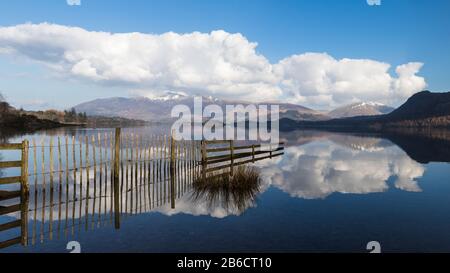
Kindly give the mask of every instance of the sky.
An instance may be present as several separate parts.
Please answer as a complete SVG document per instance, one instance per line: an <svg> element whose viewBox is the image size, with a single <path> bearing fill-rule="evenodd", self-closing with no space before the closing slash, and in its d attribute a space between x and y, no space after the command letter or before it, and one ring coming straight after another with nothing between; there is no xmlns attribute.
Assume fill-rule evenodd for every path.
<svg viewBox="0 0 450 273"><path fill-rule="evenodd" d="M263 0L166 0L162 1L144 0L16 0L2 1L0 9L0 92L15 106L30 109L65 109L80 103L99 98L138 96L157 97L169 92L253 101L279 101L296 103L317 109L327 109L359 101L374 101L397 106L414 93L426 89L437 92L450 91L450 81L445 68L450 65L450 0L381 0L379 5L369 5L366 0L267 1Z"/></svg>

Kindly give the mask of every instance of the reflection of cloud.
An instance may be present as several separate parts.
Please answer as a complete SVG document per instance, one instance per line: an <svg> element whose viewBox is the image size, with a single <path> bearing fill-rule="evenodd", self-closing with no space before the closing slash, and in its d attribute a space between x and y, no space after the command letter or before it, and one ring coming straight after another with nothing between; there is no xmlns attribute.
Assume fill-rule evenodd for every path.
<svg viewBox="0 0 450 273"><path fill-rule="evenodd" d="M396 188L406 191L413 192L420 192L422 191L420 187L417 183L418 182L411 178L415 178L423 176L424 170L422 166L418 164L413 161L408 157L403 157L395 162L392 168L394 173L397 177L397 181L395 183Z"/></svg>
<svg viewBox="0 0 450 273"><path fill-rule="evenodd" d="M352 146L337 144L331 137L329 141L324 139L301 146L295 146L286 148L284 156L255 163L259 169L262 180L260 192L264 192L270 187L275 187L295 197L307 199L316 199L325 198L334 193L353 194L365 194L386 192L389 188L388 181L393 178L395 188L405 191L420 193L421 189L416 180L424 175L425 168L411 159L400 149L396 146L391 146L380 143L384 147L365 145L372 148L359 150L350 148ZM213 204L205 200L193 200L192 192L188 192L176 200L176 209L172 210L169 204L153 208L153 211L161 213L168 216L180 214L199 216L203 215L218 218L224 218L231 215L239 215L243 213L234 206L224 208L219 201ZM102 202L106 207L106 211L111 210L110 188L108 188L107 193L103 195ZM85 208L83 204L80 216L79 211L79 202L77 202L75 218L85 217ZM89 191L92 197L95 190L93 183L93 170L90 174L91 181ZM53 209L53 218L57 215L59 207L55 205ZM36 219L41 220L42 212L38 209ZM69 198L73 197L73 188L72 185L69 189ZM74 204L70 204L68 217L72 218L71 212ZM48 206L45 213L45 220L49 218L49 210ZM88 211L92 211L93 201L91 198ZM46 201L49 205L50 196L47 190ZM54 199L57 204L58 195L55 191ZM361 143L360 138L354 138L354 142ZM83 194L86 194L86 183L84 183ZM125 205L125 199L122 201L122 212ZM353 142L351 137L347 139L348 143ZM30 204L34 204L34 199L30 198ZM97 199L96 206L98 206L101 199ZM65 215L65 207L63 206L63 219ZM76 190L79 194L79 183ZM43 199L39 196L38 203Z"/></svg>
<svg viewBox="0 0 450 273"><path fill-rule="evenodd" d="M365 139L354 137L347 137L347 143L356 142L358 147L366 147L362 149L356 149L351 145L343 145L327 140L317 141L306 145L290 147L286 149L284 157L280 157L269 160L261 161L256 164L260 169L262 179L261 192L263 192L272 186L278 188L294 197L309 199L325 198L333 193L354 194L365 194L386 192L389 188L388 181L391 177L395 177L395 187L401 190L413 192L420 192L421 190L415 179L422 177L425 170L423 166L410 159L405 153L396 146L388 145L382 141L368 140L372 145L366 144L361 146ZM186 195L178 202L175 211L166 206L157 210L163 214L172 215L182 213L193 215L209 215L213 217L221 218L231 215L239 215L239 213L226 210L220 206L212 207L205 202L195 203Z"/></svg>
<svg viewBox="0 0 450 273"><path fill-rule="evenodd" d="M187 193L180 199L176 201L176 207L174 210L170 208L170 205L160 207L155 209L157 211L163 214L171 216L183 213L196 216L208 215L215 218L224 218L231 215L240 215L241 213L234 207L225 208L219 204L216 204L216 206L212 206L207 200L200 200L193 201L191 193Z"/></svg>
<svg viewBox="0 0 450 273"><path fill-rule="evenodd" d="M288 193L292 196L309 199L324 198L334 193L366 194L386 191L390 186L386 183L390 177L398 177L394 187L402 190L416 192L421 190L415 179L423 175L424 169L421 165L413 161L409 157L396 147L383 149L357 150L350 150L329 141L322 141L299 147L291 147L287 148L283 159L271 165L267 163L258 163L262 167L262 176L267 186L274 186Z"/></svg>

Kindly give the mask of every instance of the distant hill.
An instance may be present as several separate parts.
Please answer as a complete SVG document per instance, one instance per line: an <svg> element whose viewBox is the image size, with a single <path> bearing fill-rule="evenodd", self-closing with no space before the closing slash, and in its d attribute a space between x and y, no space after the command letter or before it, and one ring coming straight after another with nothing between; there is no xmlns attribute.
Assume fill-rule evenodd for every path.
<svg viewBox="0 0 450 273"><path fill-rule="evenodd" d="M131 119L138 119L147 121L170 122L174 120L170 118L172 108L178 104L187 105L193 111L194 97L175 93L168 93L166 95L152 99L144 97L128 98L113 98L99 99L80 104L74 107L77 112L84 112L91 116L102 116L109 117L116 116ZM310 109L304 106L286 103L275 103L280 105L280 118L288 118L298 120L324 120L329 119L326 115L321 112ZM203 97L203 106L214 104L221 106L223 110L228 103L234 105L239 104L246 105L250 102L225 100L209 97Z"/></svg>
<svg viewBox="0 0 450 273"><path fill-rule="evenodd" d="M374 102L359 102L361 103L356 103L338 108L328 113L328 116L334 119L340 118L344 118L360 116L370 116L381 115L390 113L395 110L395 108L378 103Z"/></svg>
<svg viewBox="0 0 450 273"><path fill-rule="evenodd" d="M18 110L11 106L4 100L0 100L0 126L1 130L0 135L10 133L14 133L19 131L28 132L37 130L42 129L47 129L60 127L62 125L60 123L45 119L41 119L35 116L27 114L22 111Z"/></svg>
<svg viewBox="0 0 450 273"><path fill-rule="evenodd" d="M435 93L428 91L424 91L414 95L406 101L407 102L391 113L385 118L392 120L419 119L434 117L439 117L446 116L450 115L450 92L444 93Z"/></svg>
<svg viewBox="0 0 450 273"><path fill-rule="evenodd" d="M374 116L365 116L337 119L325 121L297 121L290 119L282 119L280 126L282 130L294 130L300 128L312 128L328 130L347 131L377 131L389 129L408 128L450 128L450 92L446 93L435 93L428 91L424 91L414 95L401 106L389 114Z"/></svg>
<svg viewBox="0 0 450 273"><path fill-rule="evenodd" d="M143 126L147 124L145 121L139 120L134 120L117 117L88 116L84 113L76 113L74 109L70 111L59 111L55 110L39 111L27 111L10 106L8 102L4 101L0 93L0 141L3 141L3 136L32 132L44 129L50 129L68 126L106 127L118 127L139 126Z"/></svg>

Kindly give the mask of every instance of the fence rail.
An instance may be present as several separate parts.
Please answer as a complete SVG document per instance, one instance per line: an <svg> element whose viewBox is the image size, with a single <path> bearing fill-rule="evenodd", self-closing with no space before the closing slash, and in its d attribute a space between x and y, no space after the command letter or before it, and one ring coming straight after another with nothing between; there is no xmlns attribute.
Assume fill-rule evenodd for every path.
<svg viewBox="0 0 450 273"><path fill-rule="evenodd" d="M2 224L0 226L0 231L12 230L20 226L20 236L15 238L0 242L0 249L14 245L19 243L25 246L28 244L28 235L27 231L28 219L28 202L27 202L29 195L28 172L28 148L29 144L27 140L21 143L13 144L0 144L0 150L17 150L21 151L21 159L16 161L8 161L0 162L0 168L20 168L21 171L20 176L10 177L4 177L0 178L0 186L20 183L20 191L14 191L0 190L0 202L8 202L13 199L20 198L20 203L4 205L0 203L0 216L20 212L20 219Z"/></svg>
<svg viewBox="0 0 450 273"><path fill-rule="evenodd" d="M235 167L256 162L262 160L284 155L284 143L282 142L278 143L277 148L273 149L271 144L268 150L264 149L266 146L260 144L254 145L235 146L235 142L231 140L229 141L201 141L202 169L202 177L205 179L208 173L214 172L226 169L230 170L229 174L233 176ZM224 147L210 147L210 145L219 145L228 144Z"/></svg>
<svg viewBox="0 0 450 273"><path fill-rule="evenodd" d="M30 146L27 140L19 144L0 144L0 150L21 150L21 160L0 162L0 168L21 168L20 176L0 177L0 185L21 184L20 191L0 190L0 201L9 203L0 207L0 216L20 212L20 219L0 225L0 231L20 228L21 236L0 243L0 249L19 243L26 246L31 237L33 245L39 238L43 242L43 237L46 233L51 241L55 232L53 221L57 220L57 231L64 227L66 235L77 226L81 229L84 222L85 228L107 222L114 224L115 228L120 228L121 217L144 212L167 204L174 210L176 200L182 196L198 178L220 170L228 170L221 175L233 175L235 167L265 159L282 155L284 150L282 142L274 149L265 150L261 144L236 146L233 141L177 141L171 136L155 136L146 140L140 135L132 133L123 134L119 128L114 132L98 133L76 137L70 136L43 139L39 142L33 139ZM29 217L33 219L31 235L29 238L28 221ZM37 220L41 221L40 234L37 233ZM20 198L20 204L12 204L13 199ZM30 201L30 182L33 190ZM43 225L49 219L48 226Z"/></svg>

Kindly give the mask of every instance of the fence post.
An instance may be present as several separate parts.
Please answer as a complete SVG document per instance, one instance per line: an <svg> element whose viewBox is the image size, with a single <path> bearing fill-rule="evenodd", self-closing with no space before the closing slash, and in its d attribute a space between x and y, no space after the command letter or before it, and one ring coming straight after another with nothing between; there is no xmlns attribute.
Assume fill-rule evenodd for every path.
<svg viewBox="0 0 450 273"><path fill-rule="evenodd" d="M174 209L175 209L175 143L174 132L173 130L171 135L170 152L170 169L171 189L171 208Z"/></svg>
<svg viewBox="0 0 450 273"><path fill-rule="evenodd" d="M234 141L232 140L230 140L230 162L231 160L230 169L230 175L233 176L234 176Z"/></svg>
<svg viewBox="0 0 450 273"><path fill-rule="evenodd" d="M252 162L255 163L255 145L252 145Z"/></svg>
<svg viewBox="0 0 450 273"><path fill-rule="evenodd" d="M202 161L202 179L205 180L206 180L206 175L207 161L206 144L206 143L203 139L201 142L201 147Z"/></svg>
<svg viewBox="0 0 450 273"><path fill-rule="evenodd" d="M28 190L27 192L22 191L21 194L20 200L21 212L21 230L20 228L21 236L21 245L26 246L28 246L28 221L29 201L29 194Z"/></svg>
<svg viewBox="0 0 450 273"><path fill-rule="evenodd" d="M115 145L114 164L114 168L113 172L114 178L114 200L115 222L115 227L116 229L120 229L120 208L119 204L120 194L119 182L120 150L121 143L120 142L121 129L116 127L115 132Z"/></svg>
<svg viewBox="0 0 450 273"><path fill-rule="evenodd" d="M21 243L24 247L28 245L28 208L29 194L28 171L28 158L29 142L30 141L26 140L22 142L22 153L21 176L21 195L20 199L21 207Z"/></svg>
<svg viewBox="0 0 450 273"><path fill-rule="evenodd" d="M22 142L22 155L21 174L21 181L22 191L26 193L30 192L29 191L28 174L28 154L29 144L28 140L26 140Z"/></svg>

